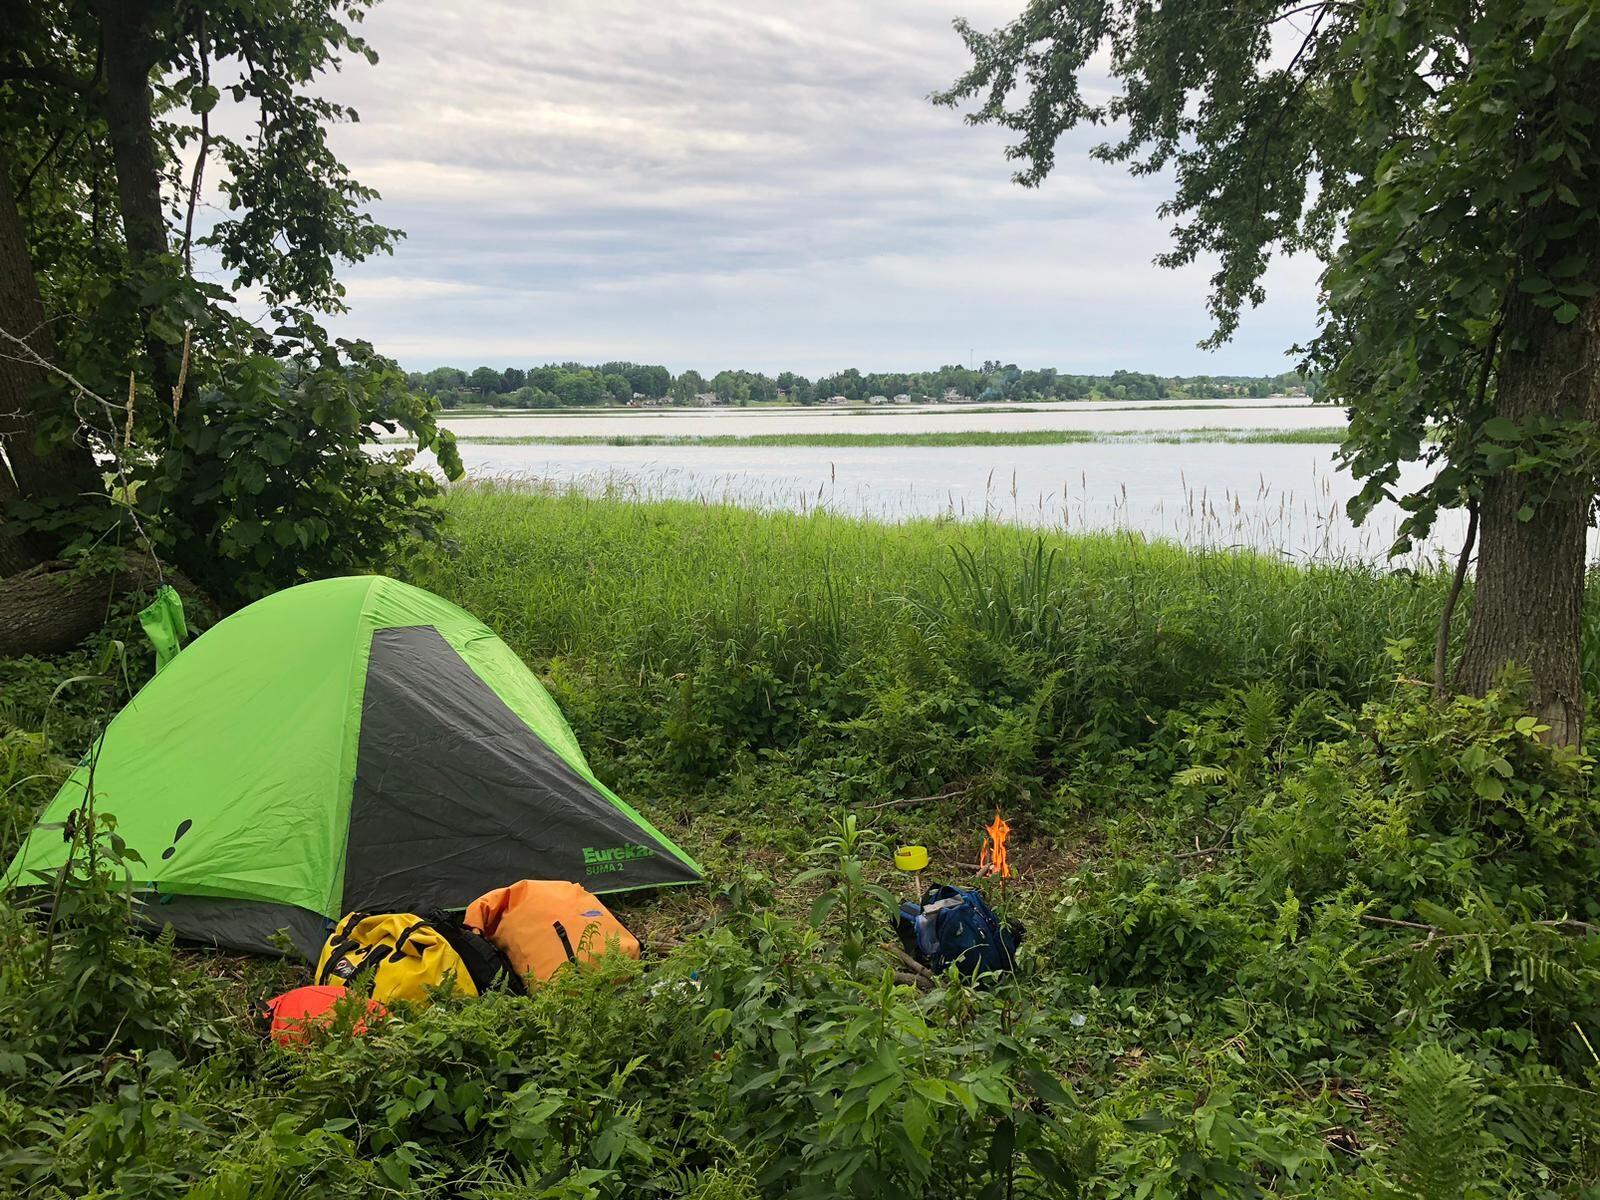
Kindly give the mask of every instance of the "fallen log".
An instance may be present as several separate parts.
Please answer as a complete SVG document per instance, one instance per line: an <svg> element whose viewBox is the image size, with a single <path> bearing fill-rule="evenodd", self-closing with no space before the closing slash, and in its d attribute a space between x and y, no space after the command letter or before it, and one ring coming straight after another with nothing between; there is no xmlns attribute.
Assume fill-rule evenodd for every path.
<svg viewBox="0 0 1600 1200"><path fill-rule="evenodd" d="M0 658L56 654L70 649L103 625L116 601L140 593L153 596L163 574L147 556L115 568L78 565L59 560L42 563L0 581ZM193 591L174 581L188 597Z"/></svg>

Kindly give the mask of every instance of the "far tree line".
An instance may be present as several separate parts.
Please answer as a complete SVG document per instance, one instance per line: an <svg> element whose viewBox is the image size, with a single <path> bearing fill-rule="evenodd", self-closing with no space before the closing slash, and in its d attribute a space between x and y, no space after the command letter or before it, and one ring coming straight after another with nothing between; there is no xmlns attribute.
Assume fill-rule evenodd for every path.
<svg viewBox="0 0 1600 1200"><path fill-rule="evenodd" d="M785 371L774 376L743 370L725 370L708 377L693 369L675 375L664 366L616 361L597 364L553 363L527 369L479 366L471 371L447 366L409 374L410 385L438 399L445 408L487 404L528 409L619 405L642 401L686 405L710 402L739 405L784 401L817 405L838 396L857 403L904 397L919 401L1003 402L1057 400L1146 400L1307 394L1307 381L1296 372L1256 376L1214 375L1171 377L1120 370L1107 375L1066 374L1051 368L1028 370L990 360L977 369L955 365L921 372L863 372L853 368L815 379Z"/></svg>

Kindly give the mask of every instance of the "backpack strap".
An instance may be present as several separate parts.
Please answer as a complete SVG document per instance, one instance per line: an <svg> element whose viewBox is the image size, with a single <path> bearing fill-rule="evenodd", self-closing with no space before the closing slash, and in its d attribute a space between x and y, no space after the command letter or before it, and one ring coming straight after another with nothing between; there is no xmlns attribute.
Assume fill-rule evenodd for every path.
<svg viewBox="0 0 1600 1200"><path fill-rule="evenodd" d="M425 919L420 919L403 930L397 939L394 947L390 954L390 961L399 962L404 958L404 948L407 942L414 933L425 928L432 928L432 923Z"/></svg>
<svg viewBox="0 0 1600 1200"><path fill-rule="evenodd" d="M334 973L336 967L349 952L358 948L360 943L350 938L346 938L335 943L329 952L315 981L320 986L328 984L330 976Z"/></svg>
<svg viewBox="0 0 1600 1200"><path fill-rule="evenodd" d="M388 953L388 949L380 944L373 947L365 954L346 980L347 986L354 983L364 974L370 971L375 972L377 967Z"/></svg>
<svg viewBox="0 0 1600 1200"><path fill-rule="evenodd" d="M352 931L368 914L358 911L348 914L335 930L332 936L342 940L350 937Z"/></svg>
<svg viewBox="0 0 1600 1200"><path fill-rule="evenodd" d="M348 953L360 944L351 936L354 929L368 914L357 911L345 916L334 928L328 939L333 944L321 969L316 975L315 981L317 985L327 985L337 963Z"/></svg>
<svg viewBox="0 0 1600 1200"><path fill-rule="evenodd" d="M576 962L576 956L565 927L558 919L552 923L554 930L557 935L570 962Z"/></svg>

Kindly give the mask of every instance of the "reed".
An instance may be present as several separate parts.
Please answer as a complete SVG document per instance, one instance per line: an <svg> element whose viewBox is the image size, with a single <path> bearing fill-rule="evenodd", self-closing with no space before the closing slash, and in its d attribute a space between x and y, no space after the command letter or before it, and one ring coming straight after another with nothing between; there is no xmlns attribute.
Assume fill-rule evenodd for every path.
<svg viewBox="0 0 1600 1200"><path fill-rule="evenodd" d="M711 775L737 771L740 752L784 754L796 771L882 751L894 722L928 722L939 779L961 778L985 753L979 742L1054 679L1027 771L1047 787L1045 763L1092 738L1108 751L1137 743L1172 712L1237 687L1268 680L1287 697L1325 690L1353 703L1391 686L1396 668L1385 647L1395 638L1426 643L1443 594L1444 576L1434 569L1392 571L1353 561L1298 566L1264 554L1186 548L1133 535L1042 532L1003 523L926 520L887 524L830 514L757 511L713 500L636 502L628 496L498 482L456 488L449 497L451 549L414 564L417 580L478 614L551 679L590 744L646 744L661 730L694 729L677 749ZM639 759L659 764L674 754L659 746ZM869 772L876 787L910 786Z"/></svg>

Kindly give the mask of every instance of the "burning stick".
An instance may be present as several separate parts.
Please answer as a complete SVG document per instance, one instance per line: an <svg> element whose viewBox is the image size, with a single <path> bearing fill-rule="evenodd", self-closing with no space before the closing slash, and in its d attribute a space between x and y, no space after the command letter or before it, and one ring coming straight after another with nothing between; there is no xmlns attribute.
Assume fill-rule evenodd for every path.
<svg viewBox="0 0 1600 1200"><path fill-rule="evenodd" d="M997 808L994 822L985 829L985 840L981 851L977 874L995 876L1003 881L1012 875L1007 856L1007 841L1010 827Z"/></svg>

